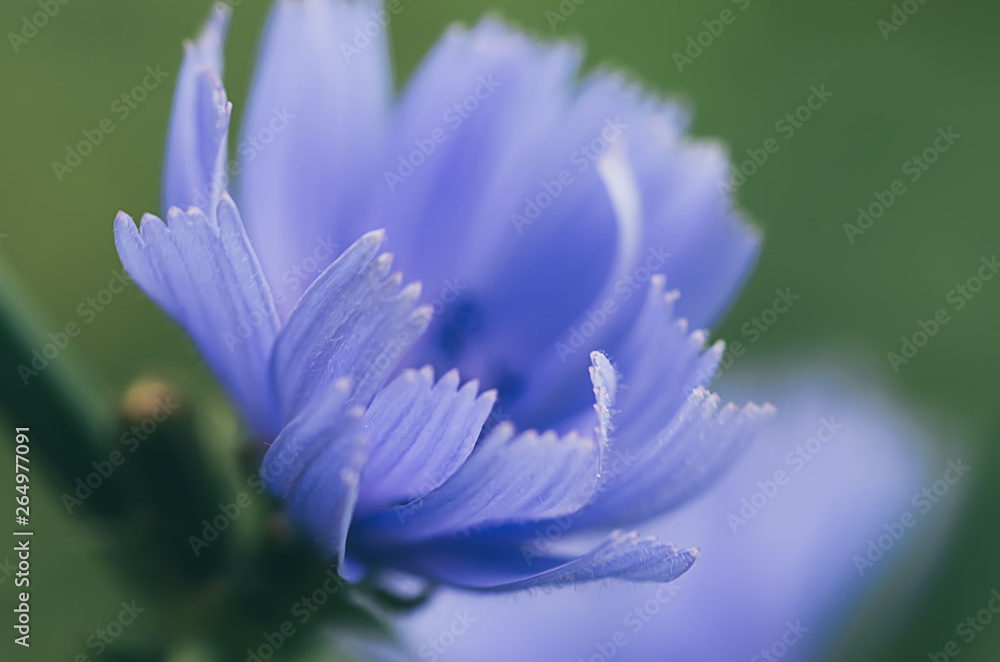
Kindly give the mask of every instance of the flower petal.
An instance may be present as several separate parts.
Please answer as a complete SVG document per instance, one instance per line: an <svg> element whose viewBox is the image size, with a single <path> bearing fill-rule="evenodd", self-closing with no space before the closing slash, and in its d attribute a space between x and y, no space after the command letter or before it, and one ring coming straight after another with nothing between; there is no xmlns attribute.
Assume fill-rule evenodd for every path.
<svg viewBox="0 0 1000 662"><path fill-rule="evenodd" d="M615 107L594 87L577 94L575 77L582 59L579 49L564 44L545 46L488 19L472 30L452 29L443 38L404 90L388 137L382 175L407 178L375 192L374 218L386 219L401 244L400 266L432 289L456 280L466 287L458 303L446 309L421 343L416 362L427 362L442 370L455 367L497 389L509 410L520 379L529 379L538 354L552 351L553 341L599 293L615 261L619 219L588 148L614 118ZM440 139L424 159L413 142L437 134ZM518 226L525 213L535 219ZM415 155L420 167L409 166Z"/></svg>
<svg viewBox="0 0 1000 662"><path fill-rule="evenodd" d="M641 309L640 293L653 274L664 273L691 292L681 308L698 326L716 318L756 256L758 234L742 222L718 187L726 173L726 163L717 147L686 142L680 111L669 104L649 97L619 74L601 72L577 83L581 52L565 45L542 45L488 19L472 30L454 29L447 33L405 90L390 130L383 169L392 195L376 195L374 217L400 226L402 268L432 287L452 279L467 284L459 303L441 314L418 345L417 360L444 369L454 367L499 389L505 412L523 428L547 429L588 407L590 394L576 376L594 349L611 353ZM431 150L415 151L415 142L437 131L440 138ZM438 196L444 187L460 195ZM459 104L442 104L441 99L459 99Z"/></svg>
<svg viewBox="0 0 1000 662"><path fill-rule="evenodd" d="M361 410L357 408L342 416L343 394L335 384L329 399L322 397L283 431L281 442L286 449L295 449L309 455L302 472L294 482L285 498L290 515L310 532L325 550L337 560L342 575L345 571L343 565L347 536L353 517L360 481L360 475L366 454L367 438L360 429ZM283 479L274 489L287 485ZM273 457L276 461L281 459L280 451Z"/></svg>
<svg viewBox="0 0 1000 662"><path fill-rule="evenodd" d="M642 203L646 221L646 240L649 246L660 247L671 256L663 270L672 286L684 294L678 305L679 315L688 319L694 328L704 328L716 321L746 277L756 259L761 240L759 231L745 222L739 213L734 210L732 197L728 193L729 160L724 148L708 142L694 142L687 138L673 117L652 114L636 121L628 140L629 158L642 194Z"/></svg>
<svg viewBox="0 0 1000 662"><path fill-rule="evenodd" d="M194 205L213 215L219 195L227 187L225 169L228 130L232 106L228 101L222 82L222 49L232 10L220 3L214 6L211 18L196 41L185 44L185 55L179 75L174 97L166 151L163 190L164 210L174 206L184 209Z"/></svg>
<svg viewBox="0 0 1000 662"><path fill-rule="evenodd" d="M345 415L347 405L351 392L350 380L345 378L335 381L316 401L314 407L304 411L287 424L269 447L261 466L261 476L270 491L281 499L288 496L305 470L323 450L330 440L318 431L326 431L331 426L337 425L340 418Z"/></svg>
<svg viewBox="0 0 1000 662"><path fill-rule="evenodd" d="M630 525L662 514L686 501L716 479L737 460L761 424L773 415L774 409L769 404L759 407L751 403L740 409L731 403L719 410L719 397L697 388L690 396L671 424L656 437L636 449L635 454L627 453L619 471L604 473L600 497L580 517L580 528Z"/></svg>
<svg viewBox="0 0 1000 662"><path fill-rule="evenodd" d="M635 581L667 582L675 579L691 568L698 556L698 549L678 550L675 544L663 543L654 537L641 538L637 532L626 534L615 532L603 544L586 554L531 578L497 587L503 590L520 590L544 584L559 585L613 578Z"/></svg>
<svg viewBox="0 0 1000 662"><path fill-rule="evenodd" d="M412 571L458 587L482 590L509 591L567 585L613 578L642 582L667 582L676 579L693 565L698 555L697 549L678 550L675 545L661 542L653 537L642 537L636 532L627 533L614 532L600 544L579 555L572 556L538 553L525 554L522 549L485 544L474 553L470 553L471 544L463 546L461 538L432 542L428 546L409 551L404 561Z"/></svg>
<svg viewBox="0 0 1000 662"><path fill-rule="evenodd" d="M423 498L372 518L362 526L361 538L366 546L392 542L417 541L481 527L557 517L577 511L593 498L599 472L599 452L596 443L573 433L562 438L553 432L542 434L530 431L515 435L513 426L503 423L478 444L466 463L443 485Z"/></svg>
<svg viewBox="0 0 1000 662"><path fill-rule="evenodd" d="M120 212L115 222L116 245L124 267L144 291L189 333L203 355L258 433L266 437L275 435L278 427L267 378L267 361L278 330L278 320L269 288L243 229L238 211L229 196L223 193L216 210L217 226L198 209L192 208L186 213L176 208L170 210L167 224L150 214L143 217L140 232L129 215Z"/></svg>
<svg viewBox="0 0 1000 662"><path fill-rule="evenodd" d="M370 176L382 136L391 88L391 75L384 29L375 23L378 32L374 37L364 34L381 3L334 0L279 0L271 13L242 130L240 199L247 218L247 231L261 250L261 260L272 281L300 263L312 253L317 240L335 231L342 246L347 245L369 228L359 226L367 191L364 180ZM287 312L310 282L304 278L297 291L291 291L282 312Z"/></svg>
<svg viewBox="0 0 1000 662"><path fill-rule="evenodd" d="M401 354L425 329L431 311L426 307L415 308L421 287L416 282L400 289L401 277L398 273L387 277L393 259L389 253L374 257L384 240L385 232L375 231L362 236L314 281L293 310L275 342L271 363L271 377L283 420L289 420L310 402L311 398L339 378L350 378L352 388L352 401L362 406L367 405Z"/></svg>
<svg viewBox="0 0 1000 662"><path fill-rule="evenodd" d="M611 202L616 223L614 258L600 290L589 305L579 310L572 324L555 338L552 347L541 353L532 370L531 378L511 413L522 426L546 427L553 418L568 417L580 412L588 402L589 395L579 375L587 359L594 351L613 346L614 340L625 332L641 306L638 296L632 301L622 301L621 290L646 256L641 243L643 236L641 198L622 143L611 143L607 152L597 159L596 167ZM580 329L590 329L585 337Z"/></svg>
<svg viewBox="0 0 1000 662"><path fill-rule="evenodd" d="M422 497L438 487L454 474L469 456L496 401L496 394L492 390L477 397L478 383L472 380L459 389L458 371L451 371L434 385L433 369L428 367L418 371L406 370L378 393L364 418L364 428L371 439L370 454L363 473L358 508L359 517L380 508Z"/></svg>
<svg viewBox="0 0 1000 662"><path fill-rule="evenodd" d="M616 427L620 430L619 443L631 446L646 442L668 424L695 389L708 386L714 376L724 348L723 343L718 343L708 350L704 349L706 334L702 331L689 332L687 320L676 318L674 309L680 295L677 291L665 292L666 279L659 274L651 279L642 308L625 337L609 349L626 386L617 404Z"/></svg>

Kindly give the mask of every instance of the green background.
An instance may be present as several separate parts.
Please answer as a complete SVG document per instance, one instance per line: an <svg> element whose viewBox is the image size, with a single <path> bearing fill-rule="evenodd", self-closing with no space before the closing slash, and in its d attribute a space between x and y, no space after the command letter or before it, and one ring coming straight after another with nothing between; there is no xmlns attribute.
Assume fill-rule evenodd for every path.
<svg viewBox="0 0 1000 662"><path fill-rule="evenodd" d="M803 298L748 350L755 358L852 346L870 357L871 368L926 411L949 418L954 435L940 443L974 445L976 461L970 492L937 571L877 659L919 660L954 637L954 625L983 606L990 589L999 585L1000 456L996 452L1000 359L996 346L1000 281L990 282L897 374L884 357L945 303L947 292L975 274L981 257L994 255L1000 246L996 199L1000 53L995 34L1000 7L988 2L929 0L886 41L876 25L892 13L891 2L780 3L751 0L745 11L729 1L586 0L553 31L544 12L558 9L559 1L413 0L390 26L398 78L404 79L450 21L475 19L493 8L538 35L585 39L589 63L607 62L627 68L653 88L684 99L695 112L694 133L724 140L738 156L776 136L781 148L741 187L737 199L766 233L764 252L748 286L716 332L721 338L739 339L741 325L770 304L775 288L790 287ZM0 47L0 254L39 303L49 330L80 319L76 307L105 286L119 263L112 244L112 218L120 208L135 214L158 209L163 141L182 40L194 35L210 7L202 0L69 2L16 55L5 37ZM86 535L34 478L37 534L34 660L73 659L87 636L115 615L119 601L134 598L100 559L101 539ZM141 373L166 376L196 398L216 397L215 387L185 339L134 286L119 296L75 339L63 360L81 364L100 380L92 388L115 393ZM49 165L110 113L110 103L141 80L145 66L158 64L172 74L60 184ZM962 137L852 245L842 227L901 175L902 163L931 145L939 128L951 127ZM236 11L227 51L227 87L238 123L267 2L244 0ZM811 86L823 85L834 95L790 140L778 137L774 123L806 101ZM727 7L737 19L680 73L672 56ZM968 662L1000 659L1000 625L993 625L962 651ZM2 33L20 29L22 17L39 10L30 0L9 0L0 6ZM870 623L842 650L843 659L863 659L861 642L888 634ZM11 580L1 575L6 633Z"/></svg>

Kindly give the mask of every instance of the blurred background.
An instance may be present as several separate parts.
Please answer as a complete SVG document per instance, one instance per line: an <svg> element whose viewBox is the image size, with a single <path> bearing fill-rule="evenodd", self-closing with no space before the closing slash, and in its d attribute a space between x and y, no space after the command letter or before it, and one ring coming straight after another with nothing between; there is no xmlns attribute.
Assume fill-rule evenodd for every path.
<svg viewBox="0 0 1000 662"><path fill-rule="evenodd" d="M990 590L1000 586L1000 452L996 451L1000 427L1000 279L987 283L957 311L948 295L1000 251L996 195L1000 53L994 36L1000 5L969 0L902 3L916 13L897 13L889 0L812 3L713 0L672 2L591 0L571 2L524 0L404 0L406 8L390 25L398 83L404 80L447 25L496 11L538 36L584 39L590 64L606 62L625 68L654 89L682 99L694 111L694 134L727 142L738 165L774 139L765 163L749 165L735 195L748 214L766 233L764 250L748 286L714 332L718 338L742 341L756 363L800 352L821 353L850 346L871 362L868 367L923 411L948 422L939 445L966 444L976 459L962 511L933 575L906 612L889 619L872 606L860 616L837 654L838 659L920 660L954 637L955 624L982 607ZM0 48L0 253L21 288L37 299L46 327L54 331L82 318L81 332L58 360L80 364L100 380L90 388L117 394L139 375L154 374L174 382L192 400L220 398L215 385L184 336L132 285L99 309L86 302L104 289L120 267L112 242L112 220L117 210L158 212L163 144L182 40L191 37L208 15L209 1L59 0L58 13L31 37L20 41L24 17L40 11L36 0L6 0L0 7L4 43ZM70 660L85 650L86 638L113 619L132 596L100 554L103 540L85 532L35 474L32 483L37 552L33 558L34 646L5 659ZM238 127L268 1L244 0L237 5L226 51L226 83ZM108 116L116 126L73 171L55 174L51 164ZM888 358L941 307L952 317L916 355L893 367ZM775 288L789 288L802 299L763 333L748 335L743 326L772 304ZM993 624L961 651L966 662L1000 660L1000 625ZM143 79L147 64L169 75L126 115L116 100ZM10 651L14 586L11 575L1 572L4 635L0 650ZM689 41L728 8L736 17L709 45L691 50ZM924 167L910 161L933 146L940 130L953 136L949 147ZM813 87L829 97L793 122L787 119L814 94ZM887 206L881 216L858 226L858 207ZM13 494L10 471L0 474L0 494ZM4 444L1 465L12 466L12 448ZM876 638L887 645L873 657L868 644ZM906 187L886 204L895 179ZM0 563L15 553L2 546Z"/></svg>

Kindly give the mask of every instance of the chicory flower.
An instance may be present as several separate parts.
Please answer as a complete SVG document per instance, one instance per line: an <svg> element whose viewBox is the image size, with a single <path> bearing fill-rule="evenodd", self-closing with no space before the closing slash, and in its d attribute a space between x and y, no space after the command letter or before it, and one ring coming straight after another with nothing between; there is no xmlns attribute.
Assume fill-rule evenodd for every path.
<svg viewBox="0 0 1000 662"><path fill-rule="evenodd" d="M278 0L270 19L235 159L228 158L229 103L222 81L222 48L230 11L220 5L196 42L187 45L169 129L164 187L166 222L146 214L139 230L124 212L115 221L116 242L123 264L143 290L189 333L266 449L261 472L269 487L351 577L387 568L470 589L504 589L614 577L640 581L671 581L692 566L697 552L634 533L631 527L686 502L717 477L738 455L771 407L724 405L706 388L723 352L721 343L706 349L703 327L718 316L757 256L758 237L718 191L729 168L724 149L687 139L684 112L613 71L579 75L582 51L566 43L542 44L492 19L447 32L397 98L394 94L384 27L393 15L376 3L335 0ZM393 262L422 284L405 285ZM382 253L388 232L396 254Z"/></svg>

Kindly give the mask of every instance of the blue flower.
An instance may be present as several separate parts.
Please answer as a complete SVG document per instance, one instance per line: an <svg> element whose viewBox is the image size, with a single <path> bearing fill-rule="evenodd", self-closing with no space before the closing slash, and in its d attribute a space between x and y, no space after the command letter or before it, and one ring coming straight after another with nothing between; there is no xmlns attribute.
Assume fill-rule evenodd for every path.
<svg viewBox="0 0 1000 662"><path fill-rule="evenodd" d="M686 139L684 113L616 73L602 70L577 79L583 53L571 44L539 44L495 20L448 31L397 98L393 94L384 28L405 5L333 0L281 0L271 16L234 161L227 154L230 107L222 82L222 47L230 13L220 5L197 41L187 45L169 129L164 188L166 222L146 214L139 230L124 212L115 222L116 243L124 266L146 293L189 333L267 450L260 471L270 489L352 577L386 568L473 589L504 589L614 577L640 581L670 581L691 567L697 552L630 532L632 526L686 502L719 475L739 453L771 407L725 405L706 388L721 358L722 344L706 349L703 327L717 317L754 262L759 240L721 194L728 170L724 149ZM400 271L424 283L405 285L382 246L391 235ZM239 209L228 191L237 174Z"/></svg>

